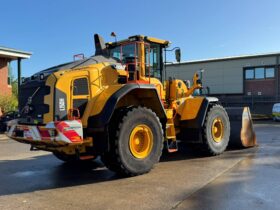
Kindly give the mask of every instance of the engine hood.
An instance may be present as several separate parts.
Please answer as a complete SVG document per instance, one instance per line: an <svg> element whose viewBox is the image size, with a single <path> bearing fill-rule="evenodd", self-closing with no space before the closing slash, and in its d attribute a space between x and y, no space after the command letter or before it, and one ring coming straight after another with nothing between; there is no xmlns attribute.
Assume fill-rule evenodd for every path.
<svg viewBox="0 0 280 210"><path fill-rule="evenodd" d="M40 76L43 75L42 77L44 81L50 74L51 74L60 70L67 69L72 69L79 68L85 66L87 66L92 64L103 63L101 62L117 63L117 61L113 58L101 55L96 55L98 56L91 56L91 57L76 61L74 61L66 63L51 67L47 69L40 71L36 73L30 77L24 79L24 83L25 83L32 80L41 80Z"/></svg>

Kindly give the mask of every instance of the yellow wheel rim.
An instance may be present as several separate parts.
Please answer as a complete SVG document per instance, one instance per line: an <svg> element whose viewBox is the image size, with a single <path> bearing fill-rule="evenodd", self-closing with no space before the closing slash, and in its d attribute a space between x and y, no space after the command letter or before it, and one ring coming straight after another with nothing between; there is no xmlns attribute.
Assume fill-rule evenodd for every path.
<svg viewBox="0 0 280 210"><path fill-rule="evenodd" d="M212 136L214 141L218 143L223 139L224 133L224 125L221 119L219 118L215 118L212 124Z"/></svg>
<svg viewBox="0 0 280 210"><path fill-rule="evenodd" d="M130 150L132 154L135 158L142 159L148 157L152 149L153 145L153 135L151 129L146 125L142 124L137 126L132 130L132 131L130 135L129 144Z"/></svg>

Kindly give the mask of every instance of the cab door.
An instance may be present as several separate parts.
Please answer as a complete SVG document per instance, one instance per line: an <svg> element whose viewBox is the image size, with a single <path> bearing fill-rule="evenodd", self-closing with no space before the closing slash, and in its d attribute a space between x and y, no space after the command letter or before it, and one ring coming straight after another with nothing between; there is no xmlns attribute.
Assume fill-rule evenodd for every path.
<svg viewBox="0 0 280 210"><path fill-rule="evenodd" d="M82 118L86 107L90 96L89 85L88 78L86 76L82 77L76 78L72 80L71 88L72 94L71 93L72 98L71 99L71 103L72 109L78 109L80 114L80 118Z"/></svg>

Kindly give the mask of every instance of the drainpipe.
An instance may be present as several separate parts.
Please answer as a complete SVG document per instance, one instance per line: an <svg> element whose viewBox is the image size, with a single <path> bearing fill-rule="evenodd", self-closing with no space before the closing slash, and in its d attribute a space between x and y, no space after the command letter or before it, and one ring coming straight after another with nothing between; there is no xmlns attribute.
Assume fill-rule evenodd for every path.
<svg viewBox="0 0 280 210"><path fill-rule="evenodd" d="M17 74L18 72L17 78L18 76L18 99L20 95L20 91L21 77L21 58L18 58L17 63L18 71Z"/></svg>
<svg viewBox="0 0 280 210"><path fill-rule="evenodd" d="M276 79L275 77L276 81L276 99L278 102L279 98L279 67L280 57L279 59L280 55L277 55L276 60L276 64L275 75Z"/></svg>

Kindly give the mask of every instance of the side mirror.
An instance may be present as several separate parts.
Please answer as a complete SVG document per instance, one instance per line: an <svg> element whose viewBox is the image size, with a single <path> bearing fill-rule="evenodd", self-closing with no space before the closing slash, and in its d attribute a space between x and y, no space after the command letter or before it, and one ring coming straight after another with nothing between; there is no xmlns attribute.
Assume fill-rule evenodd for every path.
<svg viewBox="0 0 280 210"><path fill-rule="evenodd" d="M175 50L175 53L176 61L180 63L181 59L181 52L180 48L179 48Z"/></svg>

